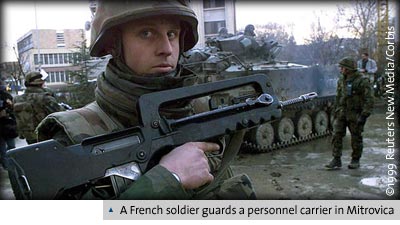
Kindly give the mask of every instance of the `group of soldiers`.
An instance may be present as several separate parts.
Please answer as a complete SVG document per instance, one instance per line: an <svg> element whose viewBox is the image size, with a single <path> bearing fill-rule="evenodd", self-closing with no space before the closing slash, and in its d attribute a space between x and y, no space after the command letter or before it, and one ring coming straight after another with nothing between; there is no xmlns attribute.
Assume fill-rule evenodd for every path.
<svg viewBox="0 0 400 225"><path fill-rule="evenodd" d="M113 56L106 69L98 78L94 102L82 108L65 112L42 86L44 82L41 72L30 73L26 77L27 90L24 95L15 97L14 110L20 135L24 136L29 144L50 139L54 139L66 146L80 143L88 137L109 133L138 125L140 119L136 106L139 96L147 93L180 87L192 84L193 74L181 68L178 63L182 53L192 48L198 41L197 27L198 23L195 13L184 1L99 1L97 11L92 23L92 29L90 54L94 57L101 57L109 54ZM101 179L61 198L88 199L108 198L131 199L255 199L255 193L249 178L243 174L234 176L230 169L224 170L223 174L219 174L221 158L211 156L211 152L224 148L231 148L232 136L210 142L190 142L174 148L161 158L160 162L134 182L122 178L108 186ZM345 58L340 61L341 74L338 84L335 115L337 119L333 141L333 159L326 167L332 169L341 168L342 142L347 126L351 131L353 154L349 168L353 169L358 168L362 151L362 129L372 110L373 101L369 80L364 78L357 70L356 62L350 58ZM181 117L196 113L191 103L180 103L161 110L167 116ZM248 27L249 36L254 34L254 27ZM364 68L369 71L368 63L361 63ZM35 98L35 105L29 102ZM31 120L32 125L24 124ZM33 114L28 116L29 109Z"/></svg>

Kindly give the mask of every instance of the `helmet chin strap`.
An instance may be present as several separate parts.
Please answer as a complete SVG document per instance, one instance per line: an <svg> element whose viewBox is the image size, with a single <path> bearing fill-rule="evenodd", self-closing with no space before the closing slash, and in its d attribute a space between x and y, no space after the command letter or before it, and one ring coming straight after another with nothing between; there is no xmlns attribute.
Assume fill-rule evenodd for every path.
<svg viewBox="0 0 400 225"><path fill-rule="evenodd" d="M114 29L113 31L114 35L113 42L112 46L110 50L110 53L114 59L117 59L126 64L124 57L123 50L122 38L121 31L118 29Z"/></svg>
<svg viewBox="0 0 400 225"><path fill-rule="evenodd" d="M179 51L178 64L179 62L180 60L183 55L184 51L185 38L187 29L186 28L187 25L183 22L181 22L181 30L179 40L179 49L180 47ZM178 66L180 65L176 65Z"/></svg>

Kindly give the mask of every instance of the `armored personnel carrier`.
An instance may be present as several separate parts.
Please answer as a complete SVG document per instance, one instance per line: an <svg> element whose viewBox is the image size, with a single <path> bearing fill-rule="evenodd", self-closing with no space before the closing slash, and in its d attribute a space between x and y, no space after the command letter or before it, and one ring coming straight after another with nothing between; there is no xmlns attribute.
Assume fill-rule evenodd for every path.
<svg viewBox="0 0 400 225"><path fill-rule="evenodd" d="M279 120L259 126L247 132L242 149L252 152L265 152L312 140L316 138L325 136L330 134L332 129L332 110L336 91L337 73L318 66L309 66L283 61L277 61L276 59L282 47L278 42L271 40L258 43L253 36L245 35L237 35L228 37L220 37L208 40L205 49L194 49L188 52L182 63L184 67L197 75L200 83L210 82L255 74L263 74L268 77L268 85L272 87L278 97L281 101L293 98L309 92L316 92L319 97L308 103L283 109L283 117ZM212 96L209 102L210 108L217 108L224 104L228 105L252 96L252 88L242 88L233 92L219 93Z"/></svg>

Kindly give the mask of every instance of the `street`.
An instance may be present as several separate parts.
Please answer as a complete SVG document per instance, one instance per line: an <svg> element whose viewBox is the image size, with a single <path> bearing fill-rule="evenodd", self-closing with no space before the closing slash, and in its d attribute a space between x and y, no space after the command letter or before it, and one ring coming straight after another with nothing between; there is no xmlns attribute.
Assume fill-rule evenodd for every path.
<svg viewBox="0 0 400 225"><path fill-rule="evenodd" d="M330 137L323 138L269 153L257 154L240 154L232 167L235 174L246 173L252 179L258 199L393 199L400 190L395 188L395 193L391 198L385 192L388 187L388 164L393 162L386 159L387 149L387 131L384 107L376 109L374 114L370 116L365 127L364 138L364 150L360 169L352 170L346 168L351 159L350 136L348 131L344 141L344 147L342 161L343 165L341 170L328 171L323 167L332 159ZM6 171L1 167L0 199L14 199ZM22 146L26 144L24 140L17 139L17 146Z"/></svg>
<svg viewBox="0 0 400 225"><path fill-rule="evenodd" d="M339 170L328 171L324 167L332 158L331 136L270 153L258 154L240 154L238 159L233 167L235 173L245 173L249 175L253 182L259 199L395 199L395 196L399 197L399 186L397 182L395 185L395 194L391 197L386 194L386 190L389 186L388 180L389 164L397 162L394 160L387 160L386 157L388 150L386 139L388 138L387 129L387 122L385 117L384 106L376 108L374 114L369 117L364 129L364 148L361 160L361 168L354 170L347 169L347 165L351 162L351 150L350 135L349 131L344 139L344 146L342 160L342 168ZM397 180L399 180L399 175L397 175Z"/></svg>

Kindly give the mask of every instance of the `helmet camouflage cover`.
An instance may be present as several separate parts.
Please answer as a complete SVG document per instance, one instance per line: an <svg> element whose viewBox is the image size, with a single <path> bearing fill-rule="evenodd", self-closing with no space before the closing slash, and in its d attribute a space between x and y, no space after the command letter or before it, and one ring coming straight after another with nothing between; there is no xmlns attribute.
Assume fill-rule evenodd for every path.
<svg viewBox="0 0 400 225"><path fill-rule="evenodd" d="M357 66L355 60L353 58L349 57L345 57L343 58L339 61L339 65L347 69L352 70L357 70Z"/></svg>
<svg viewBox="0 0 400 225"><path fill-rule="evenodd" d="M187 4L185 0L170 0L166 1L156 0L125 0L123 1L99 0L94 18L92 22L91 41L90 55L96 57L100 57L109 54L110 48L112 47L114 34L113 34L112 29L124 23L137 19L160 15L166 15L177 16L185 26L184 31L185 31L183 43L184 44L183 51L186 51L192 48L197 42L198 38L197 27L198 23L197 18L194 12Z"/></svg>
<svg viewBox="0 0 400 225"><path fill-rule="evenodd" d="M25 86L38 86L43 84L44 82L45 84L45 80L43 80L43 75L39 72L29 72L25 77Z"/></svg>

